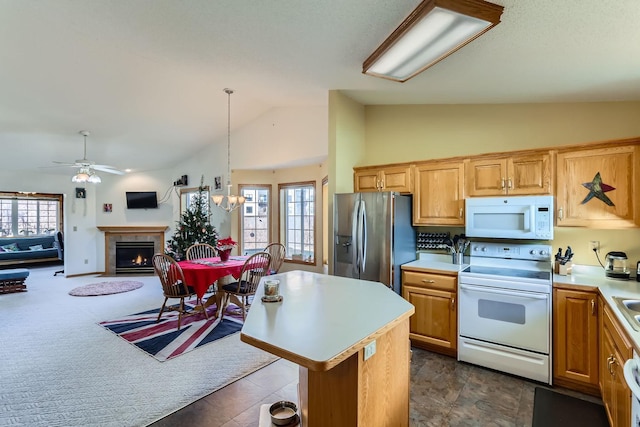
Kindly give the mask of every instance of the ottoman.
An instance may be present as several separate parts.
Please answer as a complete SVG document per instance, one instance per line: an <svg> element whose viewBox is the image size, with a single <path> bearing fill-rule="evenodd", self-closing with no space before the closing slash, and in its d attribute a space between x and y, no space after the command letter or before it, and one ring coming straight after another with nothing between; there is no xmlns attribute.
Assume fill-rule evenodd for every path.
<svg viewBox="0 0 640 427"><path fill-rule="evenodd" d="M6 270L0 270L0 294L5 293L17 292L22 291L26 291L25 279L29 276L29 270L25 269L8 269Z"/></svg>

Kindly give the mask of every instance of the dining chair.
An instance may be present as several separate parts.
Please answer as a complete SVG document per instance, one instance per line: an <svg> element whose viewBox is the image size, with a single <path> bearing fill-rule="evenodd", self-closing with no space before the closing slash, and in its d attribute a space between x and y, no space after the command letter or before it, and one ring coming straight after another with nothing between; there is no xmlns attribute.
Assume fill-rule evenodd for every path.
<svg viewBox="0 0 640 427"><path fill-rule="evenodd" d="M205 243L197 243L192 245L187 249L186 254L186 259L191 260L207 258L212 258L216 256L216 249L212 245Z"/></svg>
<svg viewBox="0 0 640 427"><path fill-rule="evenodd" d="M267 275L270 263L270 255L266 252L259 252L250 256L245 262L242 268L239 276L236 282L229 283L221 286L220 289L224 292L221 315L221 320L224 315L225 310L230 300L231 296L235 296L240 304L243 321L245 320L249 304L249 297L254 296L261 278Z"/></svg>
<svg viewBox="0 0 640 427"><path fill-rule="evenodd" d="M279 243L270 243L263 251L269 253L271 259L269 269L269 274L277 274L283 262L286 253L286 249L284 245Z"/></svg>
<svg viewBox="0 0 640 427"><path fill-rule="evenodd" d="M177 329L179 330L181 325L182 315L190 313L186 310L184 302L185 298L196 296L198 305L204 307L202 299L196 295L194 288L188 285L185 280L183 272L179 264L172 258L164 254L155 254L152 259L153 265L162 285L163 293L165 297L164 302L160 310L156 323L159 322L164 310L176 310L179 312ZM165 306L170 298L181 300L180 301L178 308ZM205 317L208 321L208 315L205 308L204 311Z"/></svg>

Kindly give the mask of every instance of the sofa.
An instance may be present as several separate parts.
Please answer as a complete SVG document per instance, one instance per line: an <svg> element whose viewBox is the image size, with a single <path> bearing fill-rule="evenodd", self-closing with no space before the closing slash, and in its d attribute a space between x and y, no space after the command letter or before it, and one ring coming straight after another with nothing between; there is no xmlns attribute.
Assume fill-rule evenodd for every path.
<svg viewBox="0 0 640 427"><path fill-rule="evenodd" d="M59 260L58 251L54 244L54 235L49 236L25 237L0 237L0 266L33 263Z"/></svg>

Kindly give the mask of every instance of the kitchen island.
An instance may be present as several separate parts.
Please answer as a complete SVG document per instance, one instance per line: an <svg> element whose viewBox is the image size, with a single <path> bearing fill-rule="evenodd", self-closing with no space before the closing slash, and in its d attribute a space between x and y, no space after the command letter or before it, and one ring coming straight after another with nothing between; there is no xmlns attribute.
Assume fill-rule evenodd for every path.
<svg viewBox="0 0 640 427"><path fill-rule="evenodd" d="M409 318L414 312L414 307L387 287L380 283L299 271L293 271L267 277L280 280L280 294L284 297L281 302L262 302L260 298L265 278L261 282L241 333L241 340L299 365L299 407L304 427L409 426L409 365L410 359Z"/></svg>

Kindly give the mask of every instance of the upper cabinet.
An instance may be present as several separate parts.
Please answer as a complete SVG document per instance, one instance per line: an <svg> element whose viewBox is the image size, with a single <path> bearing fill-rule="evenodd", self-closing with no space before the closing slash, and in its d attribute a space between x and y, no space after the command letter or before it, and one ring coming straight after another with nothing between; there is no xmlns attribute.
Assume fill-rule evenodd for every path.
<svg viewBox="0 0 640 427"><path fill-rule="evenodd" d="M574 149L570 151L559 151L557 155L556 186L557 226L580 226L596 228L614 228L637 227L640 223L640 202L638 198L640 194L640 146L631 144L625 145L612 145L606 147L589 149Z"/></svg>
<svg viewBox="0 0 640 427"><path fill-rule="evenodd" d="M384 167L378 167L354 168L354 187L356 192L385 191L392 191L402 193L412 193L413 189L412 180L412 166L408 164L406 165L396 165Z"/></svg>
<svg viewBox="0 0 640 427"><path fill-rule="evenodd" d="M490 158L486 158L482 156L470 160L467 169L467 193L469 197L482 196L519 195L528 195L551 194L552 189L551 182L551 156L549 152L514 154L509 156Z"/></svg>
<svg viewBox="0 0 640 427"><path fill-rule="evenodd" d="M416 164L414 171L415 177L415 186L413 200L413 225L464 225L464 161L452 162L443 162L433 161Z"/></svg>

